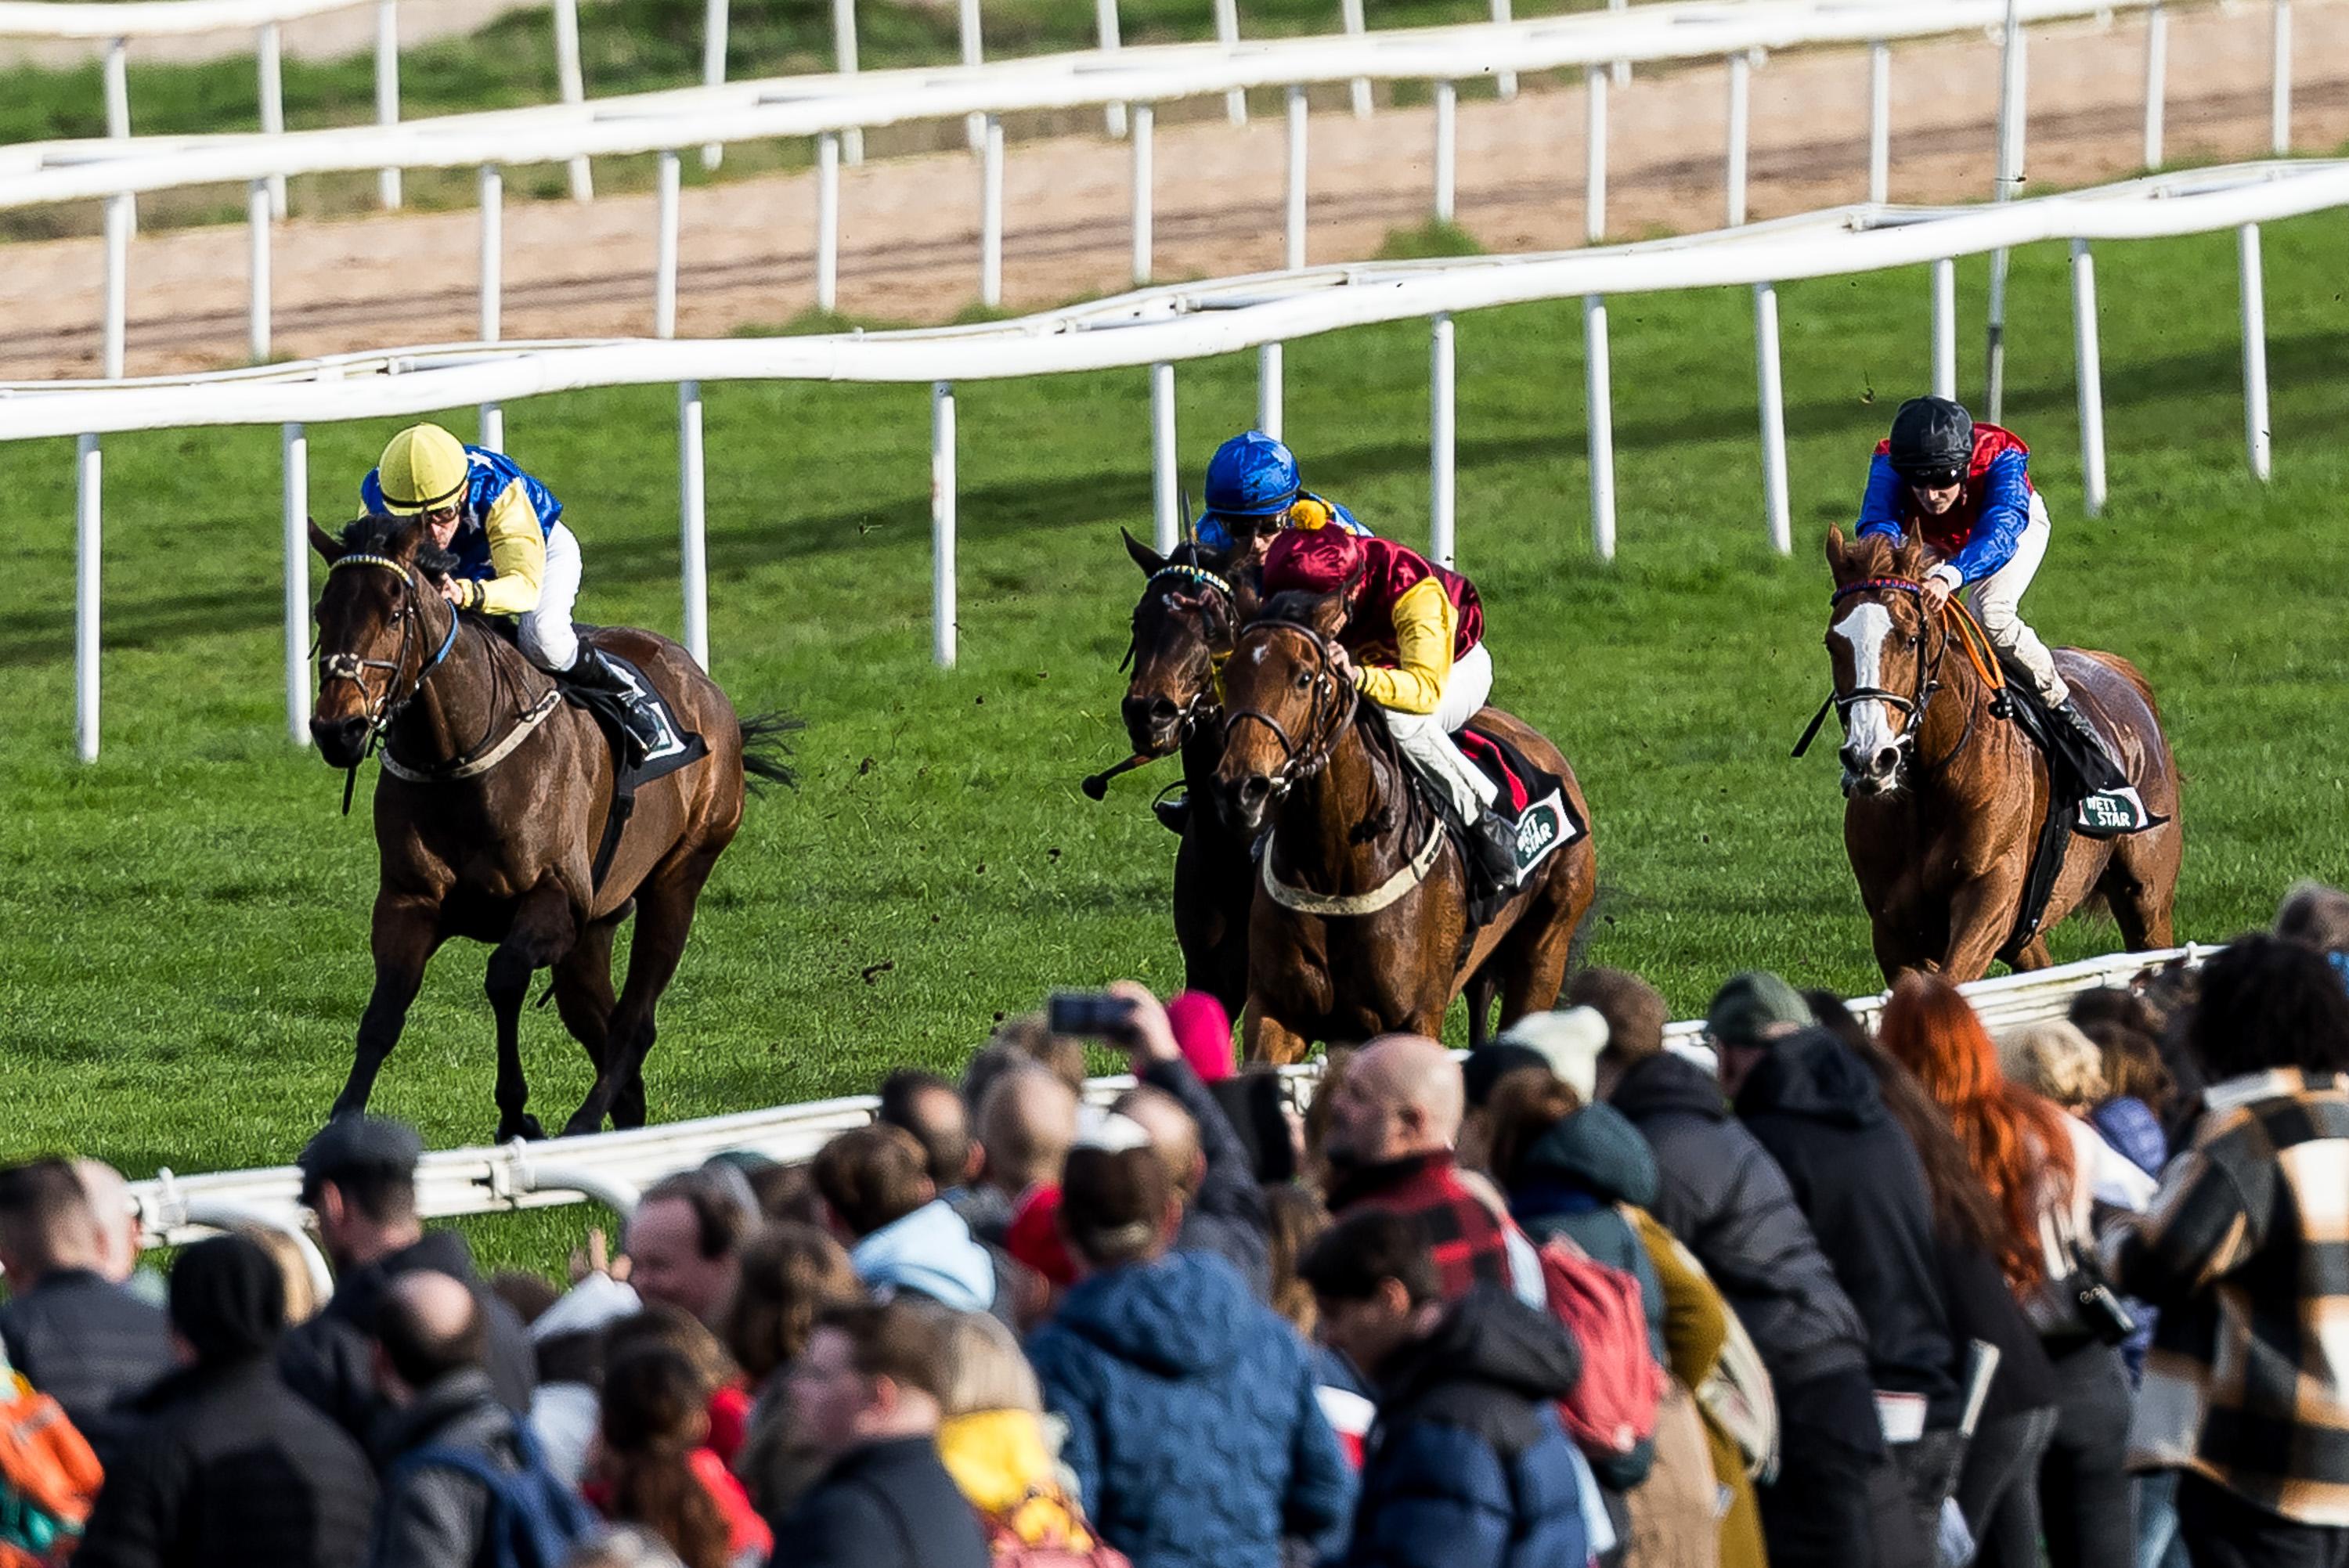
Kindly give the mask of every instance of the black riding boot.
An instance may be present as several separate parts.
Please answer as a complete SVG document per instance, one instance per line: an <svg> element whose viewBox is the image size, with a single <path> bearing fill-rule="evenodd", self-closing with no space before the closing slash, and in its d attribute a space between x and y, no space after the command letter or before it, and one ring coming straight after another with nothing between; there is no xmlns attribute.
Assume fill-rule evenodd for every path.
<svg viewBox="0 0 2349 1568"><path fill-rule="evenodd" d="M1192 806L1186 793L1177 792L1157 798L1153 803L1152 809L1157 820L1166 830L1179 837L1186 831Z"/></svg>
<svg viewBox="0 0 2349 1568"><path fill-rule="evenodd" d="M1519 885L1520 874L1517 864L1516 827L1495 811L1487 808L1470 824L1467 838L1481 873L1496 890L1514 890Z"/></svg>
<svg viewBox="0 0 2349 1568"><path fill-rule="evenodd" d="M2075 698L2067 697L2065 703L2049 709L2054 719L2066 729L2083 775L2081 782L2091 793L2125 788L2128 782L2123 769L2104 738L2078 706Z"/></svg>
<svg viewBox="0 0 2349 1568"><path fill-rule="evenodd" d="M632 761L641 762L665 740L662 727L648 699L633 686L596 647L582 643L577 657L561 677L583 693L600 700L596 703L616 717L626 736Z"/></svg>

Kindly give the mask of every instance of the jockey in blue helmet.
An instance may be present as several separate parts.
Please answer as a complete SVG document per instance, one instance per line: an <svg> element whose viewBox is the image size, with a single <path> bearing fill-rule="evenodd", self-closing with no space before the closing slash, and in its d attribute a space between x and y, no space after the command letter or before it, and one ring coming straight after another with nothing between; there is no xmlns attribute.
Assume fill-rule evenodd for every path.
<svg viewBox="0 0 2349 1568"><path fill-rule="evenodd" d="M1272 538L1284 527L1309 529L1333 525L1348 533L1367 536L1371 532L1343 507L1302 489L1298 462L1289 449L1278 439L1254 428L1223 442L1209 462L1206 481L1206 508L1195 527L1201 547L1225 553L1226 570L1260 561Z"/></svg>

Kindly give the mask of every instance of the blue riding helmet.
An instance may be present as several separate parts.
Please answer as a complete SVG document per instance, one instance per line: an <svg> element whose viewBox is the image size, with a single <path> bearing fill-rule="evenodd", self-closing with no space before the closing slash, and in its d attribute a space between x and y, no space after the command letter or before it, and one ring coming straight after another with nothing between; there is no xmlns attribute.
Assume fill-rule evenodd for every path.
<svg viewBox="0 0 2349 1568"><path fill-rule="evenodd" d="M1206 510L1197 525L1200 542L1215 549L1228 549L1233 540L1225 518L1258 518L1284 512L1299 493L1300 479L1295 457L1283 442L1258 430L1250 430L1222 442L1208 464L1205 490Z"/></svg>

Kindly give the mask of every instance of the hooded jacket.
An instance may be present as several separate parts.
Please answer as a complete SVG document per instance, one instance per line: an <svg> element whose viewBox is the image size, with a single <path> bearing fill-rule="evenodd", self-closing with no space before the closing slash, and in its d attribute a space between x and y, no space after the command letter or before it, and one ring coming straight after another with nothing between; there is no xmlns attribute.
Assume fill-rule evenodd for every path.
<svg viewBox="0 0 2349 1568"><path fill-rule="evenodd" d="M1354 1498L1353 1480L1319 1405L1307 1348L1288 1324L1253 1298L1237 1273L1219 1256L1174 1251L1157 1259L1095 1274L1071 1290L1055 1318L1034 1336L1028 1349L1050 1410L1069 1424L1062 1459L1078 1479L1081 1504L1102 1535L1142 1568L1277 1568L1284 1536L1318 1537L1345 1518Z"/></svg>
<svg viewBox="0 0 2349 1568"><path fill-rule="evenodd" d="M1778 1165L1867 1333L1870 1377L1875 1388L1924 1396L1930 1427L1955 1426L1959 1415L1955 1352L1950 1334L1929 1192L1916 1150L1882 1102L1874 1074L1846 1046L1822 1029L1807 1029L1775 1042L1754 1068L1736 1098L1737 1115Z"/></svg>
<svg viewBox="0 0 2349 1568"><path fill-rule="evenodd" d="M429 1447L477 1454L505 1469L520 1469L516 1433L521 1420L499 1400L490 1377L481 1369L469 1368L447 1375L419 1393L410 1405L388 1412L376 1436L376 1456L386 1482L375 1524L367 1568L475 1568L481 1563L492 1498L483 1482L455 1469L437 1465L402 1469L399 1462L406 1455Z"/></svg>
<svg viewBox="0 0 2349 1568"><path fill-rule="evenodd" d="M1571 1389L1581 1369L1575 1343L1559 1326L1502 1292L1481 1286L1451 1307L1426 1337L1401 1350L1380 1373L1383 1398L1367 1445L1361 1501L1346 1568L1578 1568L1589 1555L1573 1456L1553 1406Z"/></svg>
<svg viewBox="0 0 2349 1568"><path fill-rule="evenodd" d="M1866 1372L1867 1334L1776 1163L1749 1130L1733 1119L1717 1084L1696 1066L1664 1051L1631 1066L1618 1084L1609 1101L1638 1128L1654 1153L1660 1178L1652 1212L1700 1260L1754 1340L1781 1396L1804 1383L1838 1373Z"/></svg>
<svg viewBox="0 0 2349 1568"><path fill-rule="evenodd" d="M967 1223L945 1200L936 1199L863 1238L850 1253L852 1265L858 1277L873 1289L915 1293L955 1311L988 1313L995 1307L996 1274L992 1255L972 1236Z"/></svg>
<svg viewBox="0 0 2349 1568"><path fill-rule="evenodd" d="M191 1367L171 1376L121 1408L128 1429L73 1561L98 1568L353 1568L366 1551L378 1485L366 1456L348 1435L282 1382L267 1355L257 1353L223 1364Z"/></svg>
<svg viewBox="0 0 2349 1568"><path fill-rule="evenodd" d="M1564 1233L1596 1260L1633 1274L1640 1284L1653 1353L1660 1363L1666 1361L1664 1292L1651 1260L1619 1203L1644 1209L1654 1202L1660 1180L1653 1153L1636 1128L1614 1107L1601 1103L1588 1105L1558 1121L1526 1151L1509 1197L1512 1216L1537 1242Z"/></svg>

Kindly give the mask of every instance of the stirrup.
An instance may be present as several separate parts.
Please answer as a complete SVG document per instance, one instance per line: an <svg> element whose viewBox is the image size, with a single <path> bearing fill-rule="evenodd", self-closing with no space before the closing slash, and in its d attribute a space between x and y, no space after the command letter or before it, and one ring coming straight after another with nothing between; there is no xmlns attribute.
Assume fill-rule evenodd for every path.
<svg viewBox="0 0 2349 1568"><path fill-rule="evenodd" d="M1178 785L1174 790L1161 795L1152 802L1152 810L1155 818L1164 828L1179 837L1186 832L1193 805Z"/></svg>

